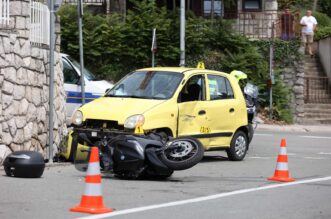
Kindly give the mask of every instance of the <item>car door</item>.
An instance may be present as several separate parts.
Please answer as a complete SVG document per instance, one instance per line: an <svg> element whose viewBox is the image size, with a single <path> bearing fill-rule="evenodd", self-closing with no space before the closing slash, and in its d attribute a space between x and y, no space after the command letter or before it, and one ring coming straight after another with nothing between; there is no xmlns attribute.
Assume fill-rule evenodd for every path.
<svg viewBox="0 0 331 219"><path fill-rule="evenodd" d="M207 108L208 104L206 97L206 81L205 74L197 74L188 79L187 83L185 84L180 93L178 99L178 136L191 136L197 138L201 141L203 145L207 146L209 143L209 139L204 135L209 133L210 121Z"/></svg>
<svg viewBox="0 0 331 219"><path fill-rule="evenodd" d="M231 141L232 136L238 127L237 117L239 114L239 108L238 110L239 103L234 94L233 89L230 82L226 76L217 75L211 74L207 74L207 99L210 104L208 105L209 119L211 120L210 125L211 133L213 137L211 138L209 143L211 147L229 146Z"/></svg>

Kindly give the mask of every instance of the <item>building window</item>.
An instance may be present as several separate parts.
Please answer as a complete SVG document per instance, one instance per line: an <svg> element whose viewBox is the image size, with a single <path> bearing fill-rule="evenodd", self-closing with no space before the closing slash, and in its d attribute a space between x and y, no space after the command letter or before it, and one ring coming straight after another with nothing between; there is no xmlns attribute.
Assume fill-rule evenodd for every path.
<svg viewBox="0 0 331 219"><path fill-rule="evenodd" d="M252 11L257 11L261 10L262 6L261 8L261 0L243 0L243 10L247 11L251 10Z"/></svg>
<svg viewBox="0 0 331 219"><path fill-rule="evenodd" d="M223 7L222 0L214 0L214 16L217 17L217 16L219 17L223 15ZM212 8L212 0L205 0L203 1L204 11L204 16L209 17L207 16L211 16Z"/></svg>

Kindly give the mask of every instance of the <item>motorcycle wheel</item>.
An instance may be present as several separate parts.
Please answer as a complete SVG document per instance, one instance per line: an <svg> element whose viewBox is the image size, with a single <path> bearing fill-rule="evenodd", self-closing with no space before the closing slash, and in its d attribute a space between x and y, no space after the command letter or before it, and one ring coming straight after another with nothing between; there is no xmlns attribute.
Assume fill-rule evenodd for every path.
<svg viewBox="0 0 331 219"><path fill-rule="evenodd" d="M203 157L204 153L204 149L203 146L200 141L194 138L188 137L180 137L171 141L171 144L167 146L167 147L160 156L161 161L172 170L182 170L190 168L200 162ZM173 147L174 145L179 146L177 147Z"/></svg>

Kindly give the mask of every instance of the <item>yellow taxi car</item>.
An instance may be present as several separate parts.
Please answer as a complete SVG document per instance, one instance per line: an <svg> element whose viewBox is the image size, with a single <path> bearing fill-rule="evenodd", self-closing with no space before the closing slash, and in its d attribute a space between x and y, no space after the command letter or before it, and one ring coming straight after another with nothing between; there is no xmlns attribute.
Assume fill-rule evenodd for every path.
<svg viewBox="0 0 331 219"><path fill-rule="evenodd" d="M204 146L204 150L226 150L230 160L242 160L245 156L253 133L249 127L244 96L235 77L226 73L209 70L193 68L183 68L160 67L156 68L148 68L137 70L127 75L103 96L83 106L75 112L72 119L73 131L69 134L68 143L63 153L64 157L68 159L72 158L78 147L82 147L77 140L77 132L84 130L88 137L97 140L102 137L103 132L117 132L134 133L138 126L143 133L156 132L165 138L170 137L190 136L199 139Z"/></svg>

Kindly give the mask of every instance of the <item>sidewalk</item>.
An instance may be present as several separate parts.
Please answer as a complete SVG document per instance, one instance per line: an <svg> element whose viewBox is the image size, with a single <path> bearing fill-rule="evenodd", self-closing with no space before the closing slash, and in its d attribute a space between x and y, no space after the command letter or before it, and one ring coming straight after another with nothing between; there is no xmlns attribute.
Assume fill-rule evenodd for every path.
<svg viewBox="0 0 331 219"><path fill-rule="evenodd" d="M276 125L262 124L258 124L257 129L255 130L262 131L276 131L295 132L322 132L327 133L325 132L330 132L330 137L331 135L331 125L300 125L296 124L292 125Z"/></svg>

